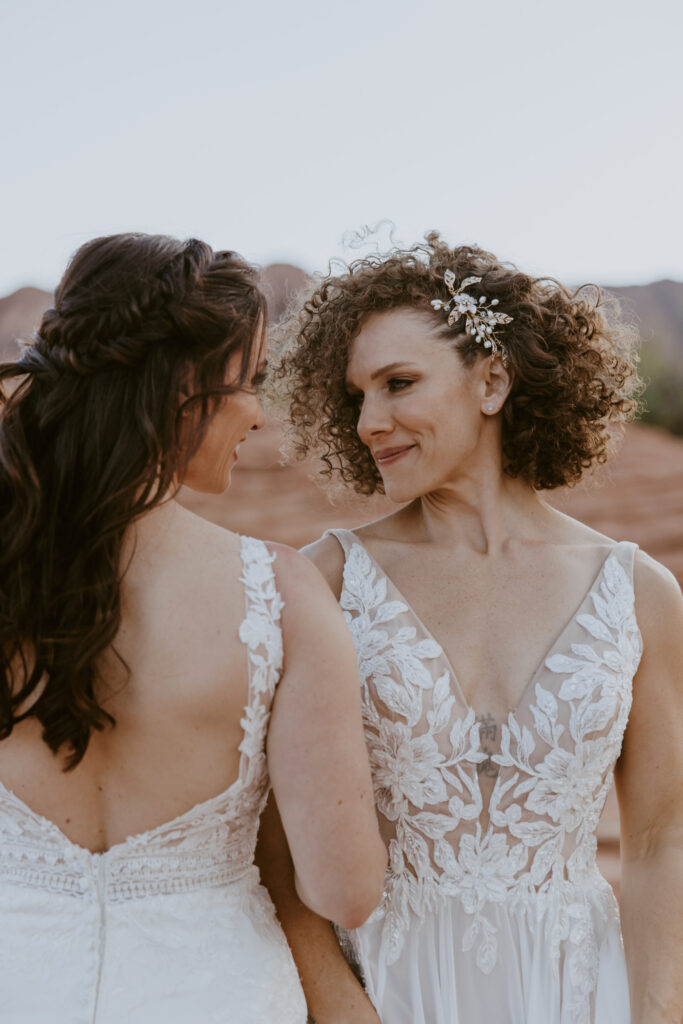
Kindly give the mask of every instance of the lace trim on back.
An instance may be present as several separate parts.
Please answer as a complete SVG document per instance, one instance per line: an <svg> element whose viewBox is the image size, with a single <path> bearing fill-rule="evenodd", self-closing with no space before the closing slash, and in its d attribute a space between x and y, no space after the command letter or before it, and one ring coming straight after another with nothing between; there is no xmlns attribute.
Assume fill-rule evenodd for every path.
<svg viewBox="0 0 683 1024"><path fill-rule="evenodd" d="M244 733L239 749L241 756L237 779L226 791L198 804L171 821L127 839L102 854L94 854L70 841L54 823L37 814L0 783L0 877L16 882L79 896L95 888L110 901L181 892L224 884L242 877L252 868L259 820L269 789L265 743L272 702L282 668L283 654L280 620L283 603L278 592L272 565L275 558L262 541L246 537L240 539L246 611L238 636L246 646L249 665L248 700L241 723Z"/></svg>

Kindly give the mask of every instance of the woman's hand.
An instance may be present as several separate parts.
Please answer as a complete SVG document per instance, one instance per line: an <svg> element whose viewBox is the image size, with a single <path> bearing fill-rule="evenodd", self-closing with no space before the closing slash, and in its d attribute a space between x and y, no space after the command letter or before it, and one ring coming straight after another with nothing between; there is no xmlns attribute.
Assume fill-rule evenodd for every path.
<svg viewBox="0 0 683 1024"><path fill-rule="evenodd" d="M331 924L317 915L302 903L295 890L293 865L272 792L262 817L256 859L261 872L262 881L269 891L295 960L306 996L311 1021L317 1024L381 1024L378 1014L348 964L341 951Z"/></svg>

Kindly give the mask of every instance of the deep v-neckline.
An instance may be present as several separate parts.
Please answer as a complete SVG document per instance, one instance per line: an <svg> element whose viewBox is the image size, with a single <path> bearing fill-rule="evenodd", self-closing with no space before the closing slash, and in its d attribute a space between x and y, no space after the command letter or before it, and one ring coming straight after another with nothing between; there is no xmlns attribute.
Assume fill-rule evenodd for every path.
<svg viewBox="0 0 683 1024"><path fill-rule="evenodd" d="M547 662L561 645L566 634L576 622L584 607L600 585L609 562L616 552L622 542L616 542L612 546L601 563L595 576L574 611L545 650L535 669L524 686L514 706L508 707L506 713L516 716L523 706L528 694L532 692ZM351 544L359 546L394 592L397 600L404 604L425 638L431 640L439 650L439 659L447 669L451 678L455 695L461 702L466 711L475 711L475 716L479 714L467 698L457 673L442 646L415 611L413 607L399 588L362 541L351 531L345 531L351 538Z"/></svg>

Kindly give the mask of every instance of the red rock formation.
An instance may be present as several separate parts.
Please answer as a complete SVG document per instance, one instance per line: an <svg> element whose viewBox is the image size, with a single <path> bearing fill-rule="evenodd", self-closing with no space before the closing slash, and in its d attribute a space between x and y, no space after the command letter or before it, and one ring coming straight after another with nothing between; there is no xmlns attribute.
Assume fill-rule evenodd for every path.
<svg viewBox="0 0 683 1024"><path fill-rule="evenodd" d="M52 294L32 287L25 287L0 300L0 361L14 359L18 352L17 339L30 341L34 330L38 326L44 312L52 302Z"/></svg>
<svg viewBox="0 0 683 1024"><path fill-rule="evenodd" d="M300 268L294 265L277 263L268 265L261 271L260 278L261 285L268 299L268 314L270 322L275 322L281 318L289 305L306 285L309 279L308 275Z"/></svg>
<svg viewBox="0 0 683 1024"><path fill-rule="evenodd" d="M30 340L33 332L38 325L43 313L51 304L53 297L51 293L31 287L24 287L0 300L0 361L15 358L18 350L16 339ZM307 283L308 276L301 268L283 263L266 266L260 273L260 281L268 299L269 319L274 322L282 316L287 306Z"/></svg>
<svg viewBox="0 0 683 1024"><path fill-rule="evenodd" d="M643 286L610 287L606 290L620 299L625 310L635 313L639 324L641 335L646 342L654 338L663 348L678 352L683 358L683 283L671 280L662 280Z"/></svg>

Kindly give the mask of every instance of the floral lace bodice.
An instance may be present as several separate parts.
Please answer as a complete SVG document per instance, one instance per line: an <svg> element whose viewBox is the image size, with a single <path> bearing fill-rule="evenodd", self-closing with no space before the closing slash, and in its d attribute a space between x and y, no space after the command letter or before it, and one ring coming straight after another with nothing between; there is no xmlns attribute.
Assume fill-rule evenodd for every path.
<svg viewBox="0 0 683 1024"><path fill-rule="evenodd" d="M241 724L244 730L238 778L226 791L201 803L166 824L131 837L98 855L72 843L55 824L37 814L0 783L0 879L77 895L92 893L102 900L112 902L215 886L238 880L252 868L259 818L267 795L268 779L265 752L265 740L271 706L282 663L282 641L279 621L282 604L271 564L274 559L262 541L245 537L240 539L247 613L238 633L248 649L250 672L248 701Z"/></svg>
<svg viewBox="0 0 683 1024"><path fill-rule="evenodd" d="M383 922L380 955L390 964L398 958L413 916L422 917L448 899L458 899L470 919L462 940L463 952L472 951L477 967L486 975L496 967L499 942L489 909L496 905L520 910L548 908L546 938L556 962L563 943L585 998L595 981L587 904L600 906L605 915L616 913L612 891L595 869L596 828L611 782L631 704L631 684L641 656L641 641L635 617L632 578L635 544L615 544L585 599L545 657L518 704L498 730L488 715L478 719L463 697L443 651L354 533L334 530L346 554L341 606L353 635L359 663L365 731L373 775L376 801L390 856L383 900L371 920Z"/></svg>

